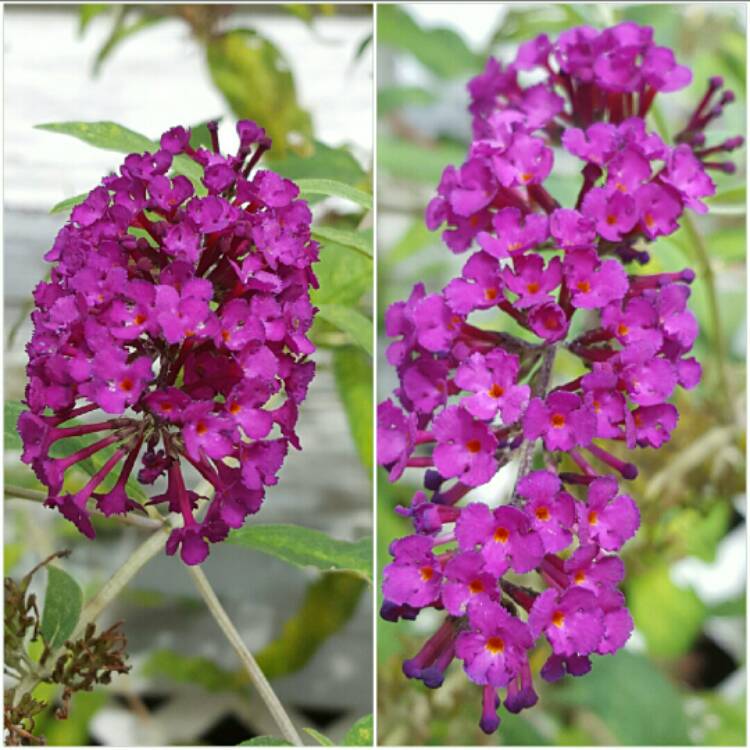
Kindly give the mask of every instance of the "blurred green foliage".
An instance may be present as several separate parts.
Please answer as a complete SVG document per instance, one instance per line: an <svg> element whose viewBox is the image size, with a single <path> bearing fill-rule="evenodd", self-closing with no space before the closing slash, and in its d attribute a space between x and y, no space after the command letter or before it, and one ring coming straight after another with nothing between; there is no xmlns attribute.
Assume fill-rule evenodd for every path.
<svg viewBox="0 0 750 750"><path fill-rule="evenodd" d="M735 175L713 174L718 187L708 215L692 216L677 233L654 244L646 273L695 267L697 276L690 302L702 329L694 351L705 369L700 388L675 397L682 418L671 442L658 451L639 450L634 458L641 475L629 488L641 507L643 523L638 535L623 551L628 572L625 591L636 623L635 647L611 657L597 658L590 675L550 685L537 678L538 706L516 717L503 710L499 734L486 738L478 728L481 692L465 678L459 665L452 665L442 689L431 691L401 674L401 661L414 655L436 625L423 615L414 623L378 623L379 741L385 745L732 745L745 743L745 697L735 688L745 682L745 596L706 600L701 589L675 576L675 565L690 558L705 564L715 564L731 532L744 522L745 462L745 151L735 152L738 171ZM746 131L744 6L734 5L516 4L477 11L495 19L481 50L462 37L460 17L465 7L456 3L454 28L443 11L438 23L420 25L407 7L378 7L379 101L378 146L378 240L379 399L386 398L397 381L384 359L383 313L390 303L406 297L417 280L433 290L441 288L466 259L454 257L424 225L424 210L446 165L462 163L470 135L469 115L455 113L469 103L458 87L481 70L488 54L507 60L521 42L543 32L551 36L581 23L602 27L628 18L654 27L658 43L673 47L679 60L694 69L693 83L684 91L659 97L660 115L650 126L677 133L711 76L720 74L738 98L711 131L712 142ZM407 521L392 511L399 504L407 504L416 488L403 480L393 487L382 472L378 475L378 569L388 563L388 542L409 532ZM578 174L561 159L550 178L551 192L564 204L578 185ZM731 629L734 645L711 640L717 626ZM486 316L484 322L511 331L503 316ZM570 375L575 362L560 356L561 378ZM546 656L541 646L531 666L537 671ZM745 568L740 555L724 566Z"/></svg>

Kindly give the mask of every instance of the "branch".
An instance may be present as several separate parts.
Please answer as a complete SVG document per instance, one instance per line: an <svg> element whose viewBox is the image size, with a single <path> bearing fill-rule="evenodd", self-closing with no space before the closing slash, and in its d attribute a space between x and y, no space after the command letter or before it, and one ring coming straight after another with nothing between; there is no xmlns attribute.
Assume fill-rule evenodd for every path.
<svg viewBox="0 0 750 750"><path fill-rule="evenodd" d="M124 525L129 525L144 529L155 530L160 528L164 525L164 521L157 521L152 514L152 519L142 517L133 515L113 516L106 516L98 510L93 510L92 512L104 518L116 521ZM47 494L37 490L29 489L13 485L5 485L4 490L4 495L9 498L23 499L35 502L42 503L47 499Z"/></svg>
<svg viewBox="0 0 750 750"><path fill-rule="evenodd" d="M303 742L280 701L255 659L245 645L240 635L224 609L210 583L199 566L189 566L188 570L198 590L215 620L238 655L249 676L251 681L276 722L284 738L296 746L303 746Z"/></svg>
<svg viewBox="0 0 750 750"><path fill-rule="evenodd" d="M118 569L93 598L88 601L82 610L76 627L68 640L73 641L80 638L88 624L95 621L102 612L119 594L135 576L163 547L167 528L160 528L157 532L144 541L124 564ZM34 690L38 684L49 677L59 657L66 650L64 645L50 655L47 662L51 667L38 673L26 675L14 688L14 700Z"/></svg>
<svg viewBox="0 0 750 750"><path fill-rule="evenodd" d="M531 396L544 398L550 383L553 366L557 349L555 344L545 349L541 365L534 379ZM519 501L517 490L518 483L528 471L532 461L536 441L527 439L522 443L520 451L519 468L511 498L510 505L517 505Z"/></svg>

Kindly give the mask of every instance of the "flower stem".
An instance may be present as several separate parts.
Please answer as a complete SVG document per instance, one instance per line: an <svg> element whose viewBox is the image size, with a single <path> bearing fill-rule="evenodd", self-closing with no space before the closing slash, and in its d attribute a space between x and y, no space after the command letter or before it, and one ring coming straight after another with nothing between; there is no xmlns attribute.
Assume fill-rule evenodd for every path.
<svg viewBox="0 0 750 750"><path fill-rule="evenodd" d="M284 738L296 746L303 746L302 740L276 694L253 656L244 644L240 635L221 604L209 581L199 566L189 566L188 570L198 590L212 615L229 642L237 653L258 693L276 722Z"/></svg>
<svg viewBox="0 0 750 750"><path fill-rule="evenodd" d="M726 367L727 355L721 317L720 306L716 289L716 281L709 253L704 241L691 216L684 214L683 219L683 224L693 248L696 260L700 267L702 277L705 284L709 309L713 330L713 341L716 359L717 374L723 403L729 414L732 410L732 392Z"/></svg>
<svg viewBox="0 0 750 750"><path fill-rule="evenodd" d="M164 525L164 522L159 520L150 513L151 518L145 518L141 516L133 515L120 515L110 516L109 518L124 525L128 525L144 529L155 530ZM4 493L5 497L10 498L22 499L40 503L42 503L48 498L48 493L40 491L12 485L5 484ZM93 513L104 516L98 510L92 509ZM152 509L148 507L147 512Z"/></svg>
<svg viewBox="0 0 750 750"><path fill-rule="evenodd" d="M552 345L544 351L542 362L534 379L532 396L543 398L546 394L550 382L556 351L556 346ZM520 453L519 468L510 503L512 505L517 505L519 501L517 490L518 483L528 471L532 461L536 441L527 439L521 444Z"/></svg>

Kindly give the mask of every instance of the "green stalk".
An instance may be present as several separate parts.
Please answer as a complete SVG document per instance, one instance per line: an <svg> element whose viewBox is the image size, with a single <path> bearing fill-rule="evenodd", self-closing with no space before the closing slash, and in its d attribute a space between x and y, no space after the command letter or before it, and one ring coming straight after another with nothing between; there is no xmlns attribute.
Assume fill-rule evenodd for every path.
<svg viewBox="0 0 750 750"><path fill-rule="evenodd" d="M302 740L280 701L254 657L245 645L239 633L224 609L210 583L199 566L191 566L187 569L212 615L229 642L239 657L253 684L278 726L284 738L296 746L304 746Z"/></svg>

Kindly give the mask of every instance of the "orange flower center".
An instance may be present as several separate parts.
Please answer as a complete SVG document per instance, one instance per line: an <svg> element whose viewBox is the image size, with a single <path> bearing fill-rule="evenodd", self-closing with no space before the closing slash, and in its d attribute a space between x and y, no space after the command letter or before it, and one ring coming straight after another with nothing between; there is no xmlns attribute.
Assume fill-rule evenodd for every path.
<svg viewBox="0 0 750 750"><path fill-rule="evenodd" d="M545 522L550 520L550 514L549 509L545 506L539 506L535 511L535 516L541 521Z"/></svg>
<svg viewBox="0 0 750 750"><path fill-rule="evenodd" d="M539 292L540 286L538 282L529 282L526 287L528 292L532 294Z"/></svg>
<svg viewBox="0 0 750 750"><path fill-rule="evenodd" d="M566 422L564 415L560 413L556 413L551 416L551 422L552 426L556 429L560 429L565 426Z"/></svg>
<svg viewBox="0 0 750 750"><path fill-rule="evenodd" d="M491 397L496 399L502 397L504 394L504 388L495 382L491 387L488 392Z"/></svg>
<svg viewBox="0 0 750 750"><path fill-rule="evenodd" d="M505 544L508 540L510 535L509 530L503 527L500 527L495 530L493 538L497 542Z"/></svg>
<svg viewBox="0 0 750 750"><path fill-rule="evenodd" d="M498 636L492 636L486 641L485 647L490 653L495 654L501 653L505 650L505 645L503 639Z"/></svg>
<svg viewBox="0 0 750 750"><path fill-rule="evenodd" d="M121 380L119 384L119 388L123 391L129 392L133 389L134 385L132 379L127 376Z"/></svg>
<svg viewBox="0 0 750 750"><path fill-rule="evenodd" d="M617 221L617 217L613 214L609 214L606 218L606 223L611 226L615 225Z"/></svg>
<svg viewBox="0 0 750 750"><path fill-rule="evenodd" d="M623 323L622 323L618 325L617 331L620 336L624 336L628 334L629 332L629 327Z"/></svg>
<svg viewBox="0 0 750 750"><path fill-rule="evenodd" d="M553 625L558 628L562 627L565 621L564 613L558 610L553 613L552 620Z"/></svg>
<svg viewBox="0 0 750 750"><path fill-rule="evenodd" d="M484 296L486 300L490 301L496 299L498 294L497 289L493 288L487 288L484 292Z"/></svg>
<svg viewBox="0 0 750 750"><path fill-rule="evenodd" d="M432 567L428 566L420 567L419 573L422 580L426 582L432 579L434 575L434 571Z"/></svg>
<svg viewBox="0 0 750 750"><path fill-rule="evenodd" d="M478 579L475 579L470 582L468 589L469 588L470 593L475 595L484 592L485 589L482 581Z"/></svg>
<svg viewBox="0 0 750 750"><path fill-rule="evenodd" d="M471 439L466 443L466 447L469 452L475 454L481 451L481 442L477 439Z"/></svg>
<svg viewBox="0 0 750 750"><path fill-rule="evenodd" d="M587 293L591 291L591 286L589 281L585 279L577 282L576 286L579 291L583 293Z"/></svg>
<svg viewBox="0 0 750 750"><path fill-rule="evenodd" d="M147 319L147 317L141 313L138 313L135 317L133 322L137 325L142 325Z"/></svg>
<svg viewBox="0 0 750 750"><path fill-rule="evenodd" d="M241 411L241 406L238 402L234 402L230 405L229 410L231 414L236 415Z"/></svg>
<svg viewBox="0 0 750 750"><path fill-rule="evenodd" d="M208 431L208 427L207 426L203 421L199 421L197 425L196 426L196 433L200 436L204 435Z"/></svg>
<svg viewBox="0 0 750 750"><path fill-rule="evenodd" d="M585 575L583 571L579 571L575 573L574 578L575 583L579 585L583 583L586 580Z"/></svg>
<svg viewBox="0 0 750 750"><path fill-rule="evenodd" d="M597 525L598 521L598 516L597 512L592 510L588 514L588 523L593 526L593 525Z"/></svg>

